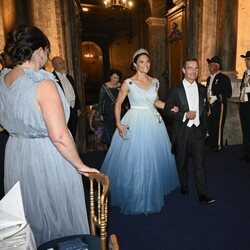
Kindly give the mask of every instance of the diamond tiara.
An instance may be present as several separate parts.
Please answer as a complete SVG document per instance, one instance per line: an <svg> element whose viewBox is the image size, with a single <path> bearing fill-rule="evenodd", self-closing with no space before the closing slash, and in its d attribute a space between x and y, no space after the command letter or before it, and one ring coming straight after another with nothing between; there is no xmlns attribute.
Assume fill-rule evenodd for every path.
<svg viewBox="0 0 250 250"><path fill-rule="evenodd" d="M134 62L135 57L140 54L145 54L149 55L148 51L143 48L141 48L137 50L134 54L132 58L132 62Z"/></svg>

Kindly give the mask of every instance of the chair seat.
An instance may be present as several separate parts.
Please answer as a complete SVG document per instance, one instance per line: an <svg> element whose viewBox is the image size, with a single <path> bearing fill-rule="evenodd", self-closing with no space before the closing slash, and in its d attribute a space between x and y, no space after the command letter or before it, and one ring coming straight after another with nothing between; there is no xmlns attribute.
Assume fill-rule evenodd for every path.
<svg viewBox="0 0 250 250"><path fill-rule="evenodd" d="M71 236L67 236L55 239L50 241L43 244L38 247L38 250L46 250L52 248L56 250L59 249L59 243L63 243L68 241L72 241L76 239L81 239L83 242L88 244L88 250L99 250L101 249L100 242L100 237L92 235L73 235ZM73 245L72 246L73 248Z"/></svg>

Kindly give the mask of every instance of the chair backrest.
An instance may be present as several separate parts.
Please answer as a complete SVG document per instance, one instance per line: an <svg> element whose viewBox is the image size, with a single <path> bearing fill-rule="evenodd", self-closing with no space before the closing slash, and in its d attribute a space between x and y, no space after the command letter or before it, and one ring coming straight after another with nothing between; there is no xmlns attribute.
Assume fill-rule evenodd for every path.
<svg viewBox="0 0 250 250"><path fill-rule="evenodd" d="M89 174L90 186L90 222L91 232L92 236L97 234L97 230L95 229L99 228L100 234L101 246L101 250L106 250L107 248L107 231L108 209L108 205L109 183L109 177L101 173L91 173Z"/></svg>

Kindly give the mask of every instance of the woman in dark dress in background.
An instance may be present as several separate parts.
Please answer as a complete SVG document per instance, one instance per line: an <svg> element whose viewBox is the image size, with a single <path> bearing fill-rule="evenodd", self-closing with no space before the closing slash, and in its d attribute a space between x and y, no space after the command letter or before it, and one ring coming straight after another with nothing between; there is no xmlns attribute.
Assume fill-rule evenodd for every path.
<svg viewBox="0 0 250 250"><path fill-rule="evenodd" d="M115 69L111 69L109 74L110 80L101 86L99 97L99 113L101 114L100 118L104 121L104 128L101 140L105 144L106 144L108 148L110 145L113 134L116 128L114 112L114 107L119 90L121 85L120 80L122 77L122 75L120 71Z"/></svg>

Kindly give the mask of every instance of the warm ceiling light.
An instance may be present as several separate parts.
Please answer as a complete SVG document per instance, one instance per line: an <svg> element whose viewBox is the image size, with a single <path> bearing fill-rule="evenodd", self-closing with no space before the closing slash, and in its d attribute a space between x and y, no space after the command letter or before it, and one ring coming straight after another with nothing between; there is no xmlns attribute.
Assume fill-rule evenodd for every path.
<svg viewBox="0 0 250 250"><path fill-rule="evenodd" d="M93 58L94 57L93 54L84 54L84 57L87 58Z"/></svg>
<svg viewBox="0 0 250 250"><path fill-rule="evenodd" d="M106 8L110 8L114 9L123 10L132 8L133 4L133 2L132 1L122 0L104 0L104 4Z"/></svg>
<svg viewBox="0 0 250 250"><path fill-rule="evenodd" d="M82 7L82 11L86 12L90 11L90 9L86 7Z"/></svg>

